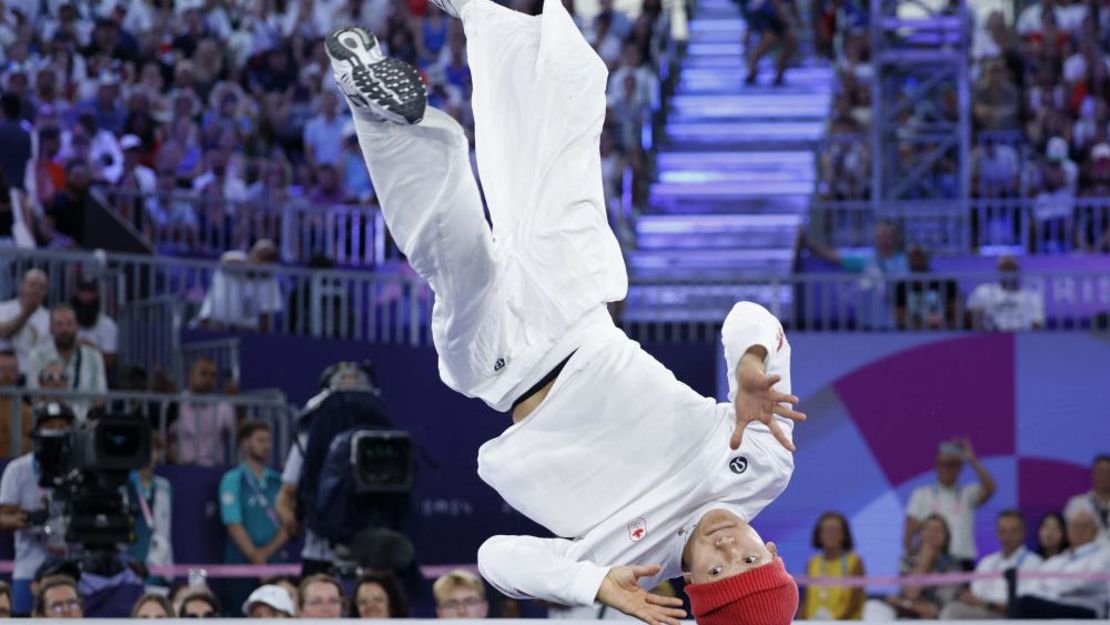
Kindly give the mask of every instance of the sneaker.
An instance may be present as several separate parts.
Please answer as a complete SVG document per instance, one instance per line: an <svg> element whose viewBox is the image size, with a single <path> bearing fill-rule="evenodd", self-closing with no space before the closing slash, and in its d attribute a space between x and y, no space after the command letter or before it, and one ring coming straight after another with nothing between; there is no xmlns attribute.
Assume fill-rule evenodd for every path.
<svg viewBox="0 0 1110 625"><path fill-rule="evenodd" d="M356 115L361 114L373 119L389 121L400 124L416 124L422 120L427 102L425 88L414 68L399 60L385 57L375 37L364 29L353 27L345 27L333 31L326 39L325 47L330 58L335 79Z"/></svg>

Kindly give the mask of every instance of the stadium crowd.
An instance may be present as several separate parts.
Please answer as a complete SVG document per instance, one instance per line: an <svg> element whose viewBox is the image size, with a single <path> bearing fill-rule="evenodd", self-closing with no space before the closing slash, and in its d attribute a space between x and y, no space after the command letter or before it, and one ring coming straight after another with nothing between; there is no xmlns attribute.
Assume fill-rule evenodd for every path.
<svg viewBox="0 0 1110 625"><path fill-rule="evenodd" d="M84 2L16 0L0 4L0 140L6 147L0 158L0 203L12 204L13 222L0 235L21 246L69 247L82 245L82 207L92 186L103 189L121 215L167 251L213 255L255 243L246 224L277 220L290 204L316 215L330 205L370 205L375 197L345 105L335 90L321 38L338 25L354 23L370 27L389 54L419 67L433 106L446 110L472 132L471 81L461 23L446 16L425 0L161 0ZM610 70L609 109L602 147L608 198L619 198L625 166L643 169L639 130L646 111L659 104L659 73L671 27L659 0L645 0L632 15L613 9L612 0L600 0L589 19L575 18ZM542 4L534 0L517 0L513 8L535 14ZM263 228L272 239L282 236L280 227ZM24 192L10 196L9 186Z"/></svg>
<svg viewBox="0 0 1110 625"><path fill-rule="evenodd" d="M1092 0L1038 0L1021 4L1017 13L976 11L976 5L969 3L971 42L972 195L990 208L977 214L974 228L983 228L983 242L1012 242L1017 229L1014 204L998 200L1026 199L1031 207L1033 249L1054 252L1076 250L1110 252L1110 222L1105 205L1091 199L1105 199L1110 191L1110 60L1110 13L1104 3ZM838 79L825 145L819 157L819 198L830 201L870 199L871 82L875 73L869 59L868 12L866 4L851 0L829 0L818 4L826 52L835 59ZM927 125L934 120L956 120L956 93L950 89L912 107L903 107L899 125ZM911 188L906 197L955 197L956 160L944 157L922 180L929 193L915 195ZM902 172L916 162L916 151L907 143L897 153ZM905 92L912 92L916 84L907 82Z"/></svg>

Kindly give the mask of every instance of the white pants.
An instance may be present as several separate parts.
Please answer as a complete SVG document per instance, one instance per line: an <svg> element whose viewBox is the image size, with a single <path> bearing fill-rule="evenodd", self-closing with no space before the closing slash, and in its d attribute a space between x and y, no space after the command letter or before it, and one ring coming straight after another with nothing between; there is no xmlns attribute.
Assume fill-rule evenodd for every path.
<svg viewBox="0 0 1110 625"><path fill-rule="evenodd" d="M605 112L606 67L582 37L559 0L547 0L542 16L526 16L485 0L472 0L461 10L474 86L472 99L478 167L493 226L487 224L479 191L471 171L467 138L459 125L445 113L429 107L422 122L412 126L356 121L359 140L389 229L401 250L437 295L431 324L442 379L452 388L502 410L609 321L604 304L624 298L628 281L618 245L606 221L598 142Z"/></svg>

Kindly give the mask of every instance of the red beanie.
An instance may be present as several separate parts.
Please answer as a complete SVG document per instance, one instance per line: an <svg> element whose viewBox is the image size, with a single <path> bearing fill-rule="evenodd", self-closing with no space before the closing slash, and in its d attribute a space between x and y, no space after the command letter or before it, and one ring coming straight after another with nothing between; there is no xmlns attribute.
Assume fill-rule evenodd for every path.
<svg viewBox="0 0 1110 625"><path fill-rule="evenodd" d="M788 625L793 619L799 606L799 592L796 582L786 571L781 558L775 558L772 562L729 578L710 583L686 585L685 591L690 599L693 614L698 625Z"/></svg>

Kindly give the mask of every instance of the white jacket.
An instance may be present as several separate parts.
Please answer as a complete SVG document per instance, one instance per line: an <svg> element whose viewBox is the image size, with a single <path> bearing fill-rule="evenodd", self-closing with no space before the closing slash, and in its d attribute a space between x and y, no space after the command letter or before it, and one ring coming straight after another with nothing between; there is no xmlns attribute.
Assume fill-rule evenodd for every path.
<svg viewBox="0 0 1110 625"><path fill-rule="evenodd" d="M680 574L682 549L693 527L706 512L722 507L750 521L785 489L793 471L793 457L761 423L747 427L740 450L729 450L729 439L735 424L732 404L720 404L693 391L614 326L601 339L582 346L566 365L546 399L531 415L479 449L479 475L516 509L562 538L543 539L529 536L494 536L479 548L478 563L483 576L504 594L518 598L532 597L566 605L591 605L610 566L661 563L663 570L645 586ZM768 373L783 376L776 389L790 392L790 349L778 321L762 306L741 302L728 315L722 333L730 378L730 397L735 395L734 371L741 356L753 345L764 345ZM792 422L779 418L784 431L792 432Z"/></svg>

